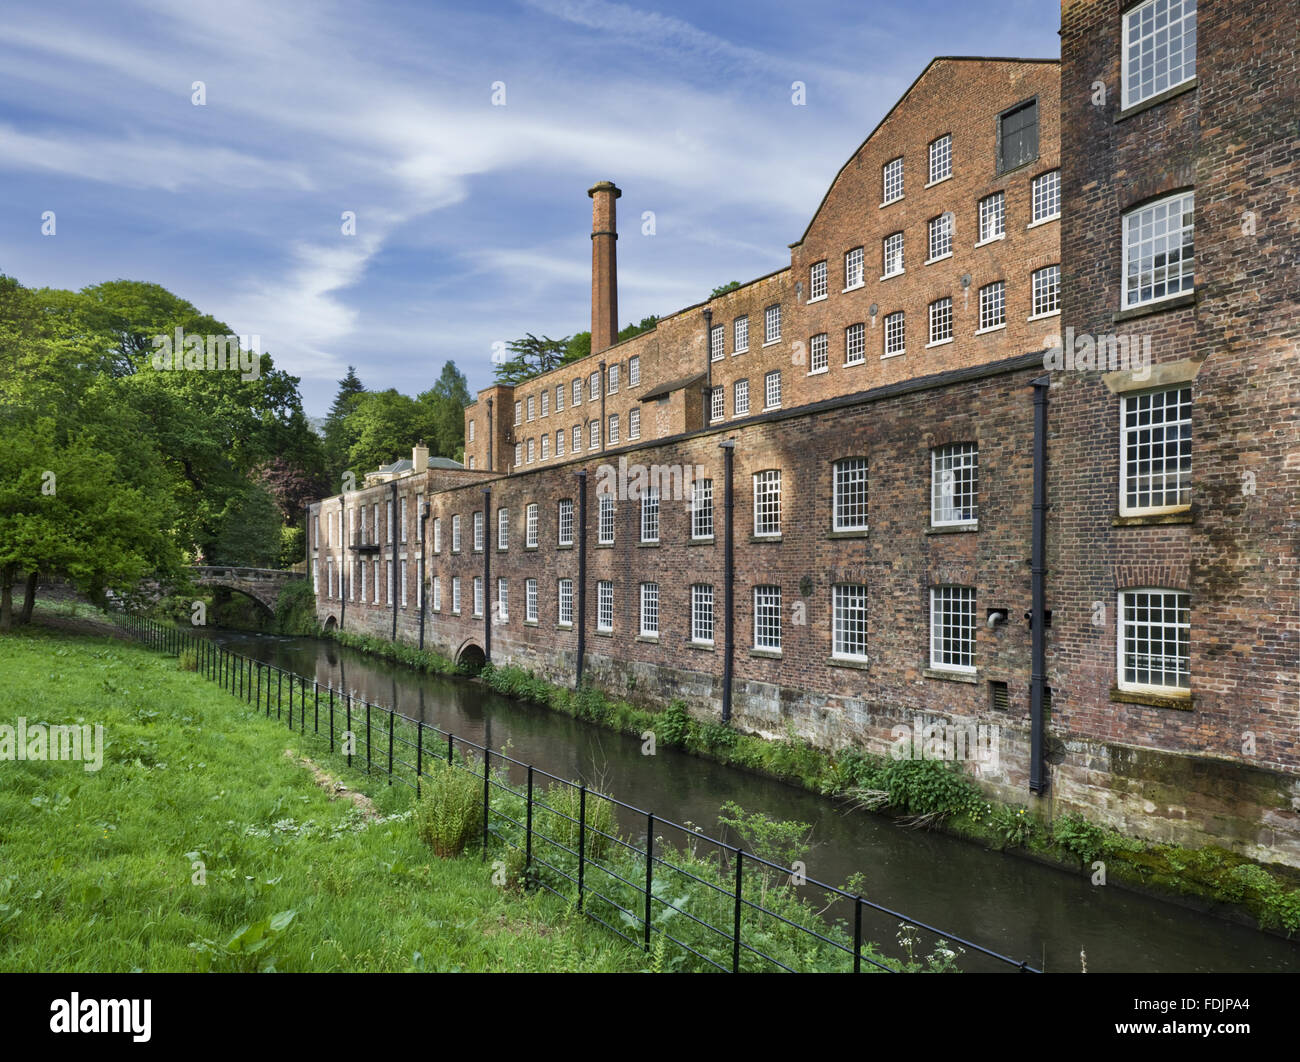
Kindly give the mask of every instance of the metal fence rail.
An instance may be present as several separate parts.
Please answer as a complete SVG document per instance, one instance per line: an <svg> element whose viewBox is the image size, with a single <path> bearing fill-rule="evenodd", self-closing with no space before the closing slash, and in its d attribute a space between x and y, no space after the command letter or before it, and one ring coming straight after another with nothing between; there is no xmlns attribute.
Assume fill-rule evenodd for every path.
<svg viewBox="0 0 1300 1062"><path fill-rule="evenodd" d="M941 948L952 944L986 960L991 968L1038 973L1036 967L809 876L797 883L845 915L831 922L785 887L793 872L760 856L444 730L274 665L235 653L191 632L130 614L118 620L131 636L169 655L193 654L196 670L268 718L272 712L292 730L328 741L329 752L341 752L349 764L407 786L418 795L434 770L460 770L482 779L482 856L486 860L494 835L502 852L516 852L528 884L555 894L629 943L649 951L671 946L709 968L725 971L827 969L888 972L919 968L909 946L906 959L885 955L866 935L866 917L888 938L891 928L929 933ZM641 843L618 833L619 820L640 823ZM769 953L775 934L785 934L783 957ZM677 846L664 840L663 831L675 831L684 840Z"/></svg>

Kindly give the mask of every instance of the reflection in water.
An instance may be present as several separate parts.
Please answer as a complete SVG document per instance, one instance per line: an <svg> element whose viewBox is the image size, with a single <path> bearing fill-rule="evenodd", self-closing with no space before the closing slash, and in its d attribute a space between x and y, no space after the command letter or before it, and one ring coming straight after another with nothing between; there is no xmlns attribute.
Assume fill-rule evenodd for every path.
<svg viewBox="0 0 1300 1062"><path fill-rule="evenodd" d="M639 738L610 732L534 705L513 701L462 678L424 675L322 640L216 631L211 636L229 648L437 726L563 778L585 782L639 808L723 836L716 817L721 804L732 799L748 810L813 824L813 847L806 859L808 876L841 887L854 872L865 878L864 895L873 901L1051 971L1078 972L1080 951L1086 951L1089 971L1300 971L1300 945L1116 888L1091 886L1088 875L1043 866L932 832L904 830L883 817L857 812L789 786L660 746L656 756L642 756ZM897 928L895 921L877 915L867 938L892 941ZM640 826L629 817L621 825L631 836ZM981 968L975 961L963 961L965 969Z"/></svg>

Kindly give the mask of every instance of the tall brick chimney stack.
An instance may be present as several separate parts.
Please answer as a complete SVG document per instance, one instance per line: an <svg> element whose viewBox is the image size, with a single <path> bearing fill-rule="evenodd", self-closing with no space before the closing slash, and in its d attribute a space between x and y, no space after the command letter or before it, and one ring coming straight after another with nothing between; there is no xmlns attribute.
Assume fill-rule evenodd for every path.
<svg viewBox="0 0 1300 1062"><path fill-rule="evenodd" d="M594 354L614 344L618 331L616 256L616 200L622 193L611 181L600 181L587 191L593 202L592 261L592 336L591 349Z"/></svg>

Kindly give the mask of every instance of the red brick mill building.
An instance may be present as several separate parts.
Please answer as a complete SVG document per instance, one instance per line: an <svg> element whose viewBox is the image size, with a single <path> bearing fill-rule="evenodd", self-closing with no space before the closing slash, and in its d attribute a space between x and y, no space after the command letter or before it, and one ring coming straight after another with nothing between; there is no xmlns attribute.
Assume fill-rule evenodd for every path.
<svg viewBox="0 0 1300 1062"><path fill-rule="evenodd" d="M1300 865L1300 575L1297 560L1297 257L1300 229L1296 22L1291 4L1150 0L1137 4L1064 2L1061 59L936 58L840 169L781 270L661 319L653 330L617 343L616 186L593 186L592 355L514 387L488 387L466 410L466 467L429 460L426 449L311 507L311 548L322 624L529 668L562 685L585 681L654 705L683 697L697 714L772 737L792 729L821 747L888 750L894 727L923 721L999 726L1000 759L977 770L988 791L1051 816L1074 810L1147 839L1225 845L1260 859Z"/></svg>

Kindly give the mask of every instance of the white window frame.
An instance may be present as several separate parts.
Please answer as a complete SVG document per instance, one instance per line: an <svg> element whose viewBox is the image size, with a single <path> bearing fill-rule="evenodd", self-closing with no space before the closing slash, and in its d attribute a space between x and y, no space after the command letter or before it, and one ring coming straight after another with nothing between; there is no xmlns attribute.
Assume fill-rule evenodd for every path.
<svg viewBox="0 0 1300 1062"><path fill-rule="evenodd" d="M734 381L733 390L733 418L749 414L749 383L748 378Z"/></svg>
<svg viewBox="0 0 1300 1062"><path fill-rule="evenodd" d="M766 374L764 380L764 398L765 402L764 411L780 408L782 399L782 386L781 373L778 369ZM775 401L772 400L775 395Z"/></svg>
<svg viewBox="0 0 1300 1062"><path fill-rule="evenodd" d="M709 338L710 360L715 361L723 360L725 356L725 327L721 324L710 327Z"/></svg>
<svg viewBox="0 0 1300 1062"><path fill-rule="evenodd" d="M620 366L618 362L610 363L607 369L607 395L613 395L619 391L620 375Z"/></svg>
<svg viewBox="0 0 1300 1062"><path fill-rule="evenodd" d="M1001 190L980 199L978 206L978 238L977 246L1003 238L1005 234L1005 194Z"/></svg>
<svg viewBox="0 0 1300 1062"><path fill-rule="evenodd" d="M1034 179L1031 186L1031 221L1030 227L1060 218L1060 168L1047 171Z"/></svg>
<svg viewBox="0 0 1300 1062"><path fill-rule="evenodd" d="M440 576L435 575L432 580L432 607L434 612L440 612L442 606L441 583Z"/></svg>
<svg viewBox="0 0 1300 1062"><path fill-rule="evenodd" d="M753 636L753 648L763 652L782 652L782 599L780 585L760 585L754 587L753 594L754 605Z"/></svg>
<svg viewBox="0 0 1300 1062"><path fill-rule="evenodd" d="M538 548L539 536L539 526L538 503L528 503L526 507L526 548L533 549Z"/></svg>
<svg viewBox="0 0 1300 1062"><path fill-rule="evenodd" d="M1053 264L1031 272L1031 320L1060 315L1060 264Z"/></svg>
<svg viewBox="0 0 1300 1062"><path fill-rule="evenodd" d="M996 280L980 288L978 293L979 315L979 326L975 334L980 334L1004 328L1006 324L1006 289L1004 280Z"/></svg>
<svg viewBox="0 0 1300 1062"><path fill-rule="evenodd" d="M930 669L973 675L976 671L977 628L975 605L975 587L946 585L930 587Z"/></svg>
<svg viewBox="0 0 1300 1062"><path fill-rule="evenodd" d="M712 584L692 584L691 589L691 644L712 646L714 642L715 625L714 620L714 589Z"/></svg>
<svg viewBox="0 0 1300 1062"><path fill-rule="evenodd" d="M629 376L628 384L629 388L633 388L639 385L640 381L640 374L639 355L631 355L628 360Z"/></svg>
<svg viewBox="0 0 1300 1062"><path fill-rule="evenodd" d="M768 469L753 473L753 535L757 538L776 538L782 535L782 475L780 469Z"/></svg>
<svg viewBox="0 0 1300 1062"><path fill-rule="evenodd" d="M640 429L641 411L639 407L634 407L629 411L628 438L634 440L640 438Z"/></svg>
<svg viewBox="0 0 1300 1062"><path fill-rule="evenodd" d="M461 516L458 514L452 516L452 538L451 549L453 553L457 553L461 552L462 539L461 530Z"/></svg>
<svg viewBox="0 0 1300 1062"><path fill-rule="evenodd" d="M660 493L658 485L647 487L641 495L640 504L640 543L658 543L660 531Z"/></svg>
<svg viewBox="0 0 1300 1062"><path fill-rule="evenodd" d="M600 448L600 431L601 427L600 420L594 419L589 422L588 429L588 448L593 450Z"/></svg>
<svg viewBox="0 0 1300 1062"><path fill-rule="evenodd" d="M725 415L725 393L723 385L717 385L712 388L710 394L710 419L715 422L724 419Z"/></svg>
<svg viewBox="0 0 1300 1062"><path fill-rule="evenodd" d="M931 527L973 525L978 525L979 483L978 443L961 442L935 447L931 450ZM965 487L969 478L969 490L957 490L958 486ZM958 500L968 497L970 504L961 504Z"/></svg>
<svg viewBox="0 0 1300 1062"><path fill-rule="evenodd" d="M900 310L885 316L882 327L883 347L882 359L906 354L906 345L905 312Z"/></svg>
<svg viewBox="0 0 1300 1062"><path fill-rule="evenodd" d="M1152 305L1193 292L1195 288L1194 221L1194 212L1194 191L1184 191L1144 203L1126 212L1122 218L1122 251L1121 310ZM1158 287L1154 279L1155 275L1163 275L1164 294L1132 298L1135 292L1140 296L1142 285L1132 283L1134 249L1148 246L1152 248L1149 256L1152 291ZM1155 263L1163 256L1155 249L1175 231L1179 234L1178 255L1177 290L1170 291L1168 250L1164 251L1165 265L1158 268ZM1177 230L1168 227L1158 236L1153 233L1150 239L1141 239L1142 230L1149 226L1154 229L1157 214L1162 214L1166 227L1175 206L1180 220ZM1139 233L1136 241L1132 235L1134 229Z"/></svg>
<svg viewBox="0 0 1300 1062"><path fill-rule="evenodd" d="M574 608L573 579L565 577L557 580L557 625L565 628L573 626Z"/></svg>
<svg viewBox="0 0 1300 1062"><path fill-rule="evenodd" d="M748 351L748 315L743 315L733 320L733 356Z"/></svg>
<svg viewBox="0 0 1300 1062"><path fill-rule="evenodd" d="M864 322L857 322L845 328L845 366L861 364L866 360L865 353L866 349L865 342L866 328Z"/></svg>
<svg viewBox="0 0 1300 1062"><path fill-rule="evenodd" d="M809 375L829 372L829 338L827 333L819 333L809 338Z"/></svg>
<svg viewBox="0 0 1300 1062"><path fill-rule="evenodd" d="M764 308L764 346L781 341L781 307L779 303Z"/></svg>
<svg viewBox="0 0 1300 1062"><path fill-rule="evenodd" d="M498 577L497 582L497 613L498 619L502 622L508 622L509 616L509 611L508 580L503 577Z"/></svg>
<svg viewBox="0 0 1300 1062"><path fill-rule="evenodd" d="M440 516L433 519L433 544L432 551L435 553L441 553L442 544L441 539L442 524Z"/></svg>
<svg viewBox="0 0 1300 1062"><path fill-rule="evenodd" d="M1120 401L1119 508L1121 516L1164 514L1188 510L1191 502L1192 466L1193 397L1189 384L1123 394ZM1130 504L1130 493L1151 496L1157 491L1152 484L1158 478L1163 482L1158 492L1164 497L1170 493L1169 483L1172 479L1178 500L1158 505ZM1180 414L1173 418L1165 417L1159 422L1161 438L1156 440L1153 433L1157 425L1151 415L1157 410L1166 414L1172 409ZM1139 455L1145 451L1150 454L1146 461L1148 470L1142 473ZM1139 479L1147 479L1148 485L1143 492L1132 485ZM1170 428L1176 429L1171 453ZM1158 459L1155 452L1159 446L1164 454ZM1174 471L1167 471L1172 458Z"/></svg>
<svg viewBox="0 0 1300 1062"><path fill-rule="evenodd" d="M615 446L619 444L621 435L620 430L620 421L619 414L609 414L608 423L608 445Z"/></svg>
<svg viewBox="0 0 1300 1062"><path fill-rule="evenodd" d="M836 532L856 532L868 530L869 481L868 476L868 462L866 457L843 457L832 464L832 530Z"/></svg>
<svg viewBox="0 0 1300 1062"><path fill-rule="evenodd" d="M710 540L714 538L713 481L709 478L693 480L691 488L691 540Z"/></svg>
<svg viewBox="0 0 1300 1062"><path fill-rule="evenodd" d="M485 541L485 514L481 511L475 511L473 514L473 552L483 552Z"/></svg>
<svg viewBox="0 0 1300 1062"><path fill-rule="evenodd" d="M856 289L863 286L865 282L864 273L864 249L861 245L847 251L844 256L845 292Z"/></svg>
<svg viewBox="0 0 1300 1062"><path fill-rule="evenodd" d="M828 297L827 270L827 262L823 260L812 264L810 268L809 285L809 295L808 302L820 301Z"/></svg>
<svg viewBox="0 0 1300 1062"><path fill-rule="evenodd" d="M579 378L572 381L572 399L571 406L576 407L580 405L582 401L582 380Z"/></svg>
<svg viewBox="0 0 1300 1062"><path fill-rule="evenodd" d="M1123 12L1121 65L1122 109L1126 110L1189 82L1196 77L1195 55L1196 43L1196 11L1194 2L1179 4L1180 12L1176 19L1168 20L1168 9L1174 5L1165 0L1150 0ZM1144 47L1161 30L1165 34L1161 41L1165 66L1163 75L1153 57L1149 89L1142 90L1143 65L1140 56L1143 51L1155 53L1155 45ZM1177 24L1181 26L1179 78L1175 81L1170 69L1172 27ZM1141 23L1144 15L1163 11L1166 17L1164 25L1157 28L1154 17L1150 19L1151 32L1143 33ZM1186 59L1189 34L1191 47L1190 73ZM1133 81L1135 57L1137 61L1138 84ZM1168 82L1162 87L1157 87L1162 76Z"/></svg>
<svg viewBox="0 0 1300 1062"><path fill-rule="evenodd" d="M481 618L483 614L484 602L482 576L474 576L472 582L472 617Z"/></svg>
<svg viewBox="0 0 1300 1062"><path fill-rule="evenodd" d="M597 584L597 631L610 633L613 629L613 582L608 580L599 580Z"/></svg>
<svg viewBox="0 0 1300 1062"><path fill-rule="evenodd" d="M885 163L882 167L882 207L901 200L904 194L903 158L900 156Z"/></svg>
<svg viewBox="0 0 1300 1062"><path fill-rule="evenodd" d="M928 256L927 263L935 262L951 257L953 253L953 231L951 214L946 212L931 219L928 223Z"/></svg>
<svg viewBox="0 0 1300 1062"><path fill-rule="evenodd" d="M507 551L509 546L509 511L507 507L499 507L497 511L497 519L498 541L497 545L498 551L503 552Z"/></svg>
<svg viewBox="0 0 1300 1062"><path fill-rule="evenodd" d="M538 579L529 577L525 581L525 622L536 623L539 617L538 596Z"/></svg>
<svg viewBox="0 0 1300 1062"><path fill-rule="evenodd" d="M858 663L868 663L868 647L867 588L865 584L835 584L832 588L831 602L832 608L832 659ZM861 630L850 628L850 621Z"/></svg>
<svg viewBox="0 0 1300 1062"><path fill-rule="evenodd" d="M639 584L640 595L639 634L642 637L659 638L659 584L650 582Z"/></svg>
<svg viewBox="0 0 1300 1062"><path fill-rule="evenodd" d="M929 324L929 334L928 347L952 342L954 337L953 324L953 304L951 296L945 296L930 303L928 308Z"/></svg>
<svg viewBox="0 0 1300 1062"><path fill-rule="evenodd" d="M901 230L887 235L882 242L882 270L881 281L905 273L904 234ZM891 265L897 266L891 269Z"/></svg>
<svg viewBox="0 0 1300 1062"><path fill-rule="evenodd" d="M615 540L615 501L612 494L605 493L598 495L598 544L603 545L613 544Z"/></svg>
<svg viewBox="0 0 1300 1062"><path fill-rule="evenodd" d="M928 152L929 156L929 178L927 187L948 179L952 176L952 134L944 134L930 143Z"/></svg>
<svg viewBox="0 0 1300 1062"><path fill-rule="evenodd" d="M562 546L572 546L574 539L574 503L572 499L560 499L557 505L557 543Z"/></svg>
<svg viewBox="0 0 1300 1062"><path fill-rule="evenodd" d="M456 615L460 615L462 610L461 591L461 576L452 576L452 613Z"/></svg>
<svg viewBox="0 0 1300 1062"><path fill-rule="evenodd" d="M1163 587L1136 587L1122 590L1117 593L1116 652L1116 674L1118 688L1123 691L1155 693L1170 696L1188 696L1190 692L1190 620L1191 594L1187 591ZM1148 652L1146 672L1174 676L1175 681L1162 683L1143 682L1126 677L1129 670L1129 631L1134 631L1132 642L1134 648L1152 642L1153 627L1163 633L1159 643L1164 647L1175 646L1174 654ZM1163 612L1172 609L1175 616L1162 615L1157 623L1150 622L1150 613L1142 623L1130 618L1130 606L1135 612L1140 608L1152 609L1154 595L1160 595L1159 607ZM1146 638L1139 638L1138 631L1146 630ZM1135 674L1140 672L1134 660ZM1150 666L1158 660L1159 668Z"/></svg>

